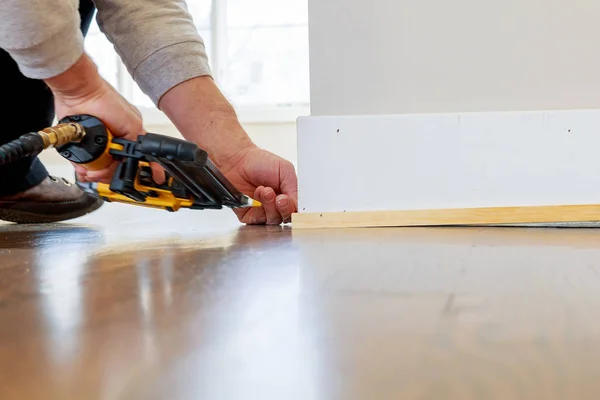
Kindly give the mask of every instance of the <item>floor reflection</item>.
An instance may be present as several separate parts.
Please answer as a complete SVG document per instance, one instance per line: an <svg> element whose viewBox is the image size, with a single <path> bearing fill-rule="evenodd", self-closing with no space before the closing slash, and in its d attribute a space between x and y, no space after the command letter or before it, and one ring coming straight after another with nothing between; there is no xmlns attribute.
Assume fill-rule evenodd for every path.
<svg viewBox="0 0 600 400"><path fill-rule="evenodd" d="M0 250L7 249L44 249L53 246L62 246L74 244L93 245L98 245L104 243L104 237L102 232L98 227L62 224L36 225L17 225L9 224L7 225L0 225Z"/></svg>
<svg viewBox="0 0 600 400"><path fill-rule="evenodd" d="M38 291L41 295L41 305L47 329L46 334L51 336L50 340L54 345L49 347L54 357L54 361L60 364L70 362L75 357L79 347L77 330L79 329L83 317L82 313L83 295L84 288L83 284L86 273L86 261L91 250L87 244L79 243L72 244L67 237L64 245L58 245L39 246L35 254L35 272L38 282Z"/></svg>
<svg viewBox="0 0 600 400"><path fill-rule="evenodd" d="M197 397L218 398L254 393L259 397L273 398L274 392L291 399L287 390L292 385L303 399L310 392L314 367L306 340L308 325L302 323L302 315L298 258L291 240L289 227L242 227L238 229L177 240L136 240L105 243L97 232L79 227L49 231L32 229L18 233L1 247L18 253L19 261L7 269L19 277L6 286L13 294L6 297L6 306L0 308L0 342L11 343L12 348L0 351L5 359L20 357L22 362L49 366L36 372L16 369L0 380L0 386L10 381L13 386L45 375L47 381L64 388L70 387L69 398L94 390L103 398L136 398ZM85 371L93 380L77 380L78 371ZM23 351L34 347L37 353ZM12 325L1 324L11 318Z"/></svg>
<svg viewBox="0 0 600 400"><path fill-rule="evenodd" d="M182 228L166 226L140 237L129 231L62 227L49 232L32 227L0 233L0 385L6 398L59 398L89 398L89 394L107 399L230 398L293 399L350 397L379 398L468 398L484 392L510 398L529 391L545 399L555 383L566 388L598 388L591 374L600 353L598 310L600 277L596 264L600 256L600 230L453 228L365 229L294 231L287 227L220 227L213 231L195 219ZM564 398L581 398L587 392L565 392ZM527 385L532 371L536 374L535 385Z"/></svg>

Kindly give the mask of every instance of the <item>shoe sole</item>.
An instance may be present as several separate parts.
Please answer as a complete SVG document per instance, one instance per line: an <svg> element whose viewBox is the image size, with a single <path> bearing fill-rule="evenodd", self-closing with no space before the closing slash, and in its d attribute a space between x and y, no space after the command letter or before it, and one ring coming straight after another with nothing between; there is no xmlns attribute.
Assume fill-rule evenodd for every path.
<svg viewBox="0 0 600 400"><path fill-rule="evenodd" d="M101 199L97 199L90 207L67 213L52 215L32 213L20 210L0 209L0 220L20 224L36 224L60 222L70 220L84 216L95 211L101 207L104 203Z"/></svg>

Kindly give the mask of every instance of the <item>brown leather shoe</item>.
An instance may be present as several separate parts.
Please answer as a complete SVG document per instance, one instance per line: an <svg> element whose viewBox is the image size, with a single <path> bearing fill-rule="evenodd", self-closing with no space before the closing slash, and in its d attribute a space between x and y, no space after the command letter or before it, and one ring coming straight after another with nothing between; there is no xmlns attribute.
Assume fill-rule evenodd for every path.
<svg viewBox="0 0 600 400"><path fill-rule="evenodd" d="M0 220L19 223L47 223L63 221L80 217L97 210L104 202L83 191L76 185L71 183L63 178L57 178L50 176L36 186L26 191L13 196L0 198Z"/></svg>

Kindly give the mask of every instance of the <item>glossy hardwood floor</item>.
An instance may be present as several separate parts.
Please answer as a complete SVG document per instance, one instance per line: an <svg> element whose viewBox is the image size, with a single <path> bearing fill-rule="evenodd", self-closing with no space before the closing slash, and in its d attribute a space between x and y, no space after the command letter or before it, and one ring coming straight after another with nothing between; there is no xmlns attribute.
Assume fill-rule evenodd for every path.
<svg viewBox="0 0 600 400"><path fill-rule="evenodd" d="M0 397L4 399L506 399L596 399L600 389L600 229L448 228L292 230L288 227L240 227L230 211L184 211L174 214L120 205L107 205L96 213L71 223L43 226L0 225Z"/></svg>

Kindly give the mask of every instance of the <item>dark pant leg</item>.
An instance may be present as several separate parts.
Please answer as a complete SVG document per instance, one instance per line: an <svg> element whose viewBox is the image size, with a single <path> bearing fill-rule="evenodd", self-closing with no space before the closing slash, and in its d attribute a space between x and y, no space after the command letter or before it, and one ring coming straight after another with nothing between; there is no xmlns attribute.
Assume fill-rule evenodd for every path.
<svg viewBox="0 0 600 400"><path fill-rule="evenodd" d="M42 81L34 80L24 77L20 72L15 62L4 50L0 50L0 86L5 95L0 107L0 118L3 126L0 132L0 143L4 144L28 132L40 130L51 125L54 117L53 99L50 91ZM0 167L0 196L11 195L25 190L39 183L48 176L46 169L36 157L29 157L4 166Z"/></svg>
<svg viewBox="0 0 600 400"><path fill-rule="evenodd" d="M38 131L52 125L54 117L53 95L43 81L30 79L22 75L17 65L7 52L0 48L0 87L4 95L4 100L0 102L0 121L2 121L2 127L0 131L0 144L4 144L28 132ZM48 172L37 157L29 157L4 166L0 167L0 196L7 196L24 191L40 183L48 176ZM94 14L95 8L92 0L80 0L81 26L82 32L86 34Z"/></svg>
<svg viewBox="0 0 600 400"><path fill-rule="evenodd" d="M86 36L95 12L95 5L93 0L80 0L79 10L81 18L81 30L84 36Z"/></svg>

